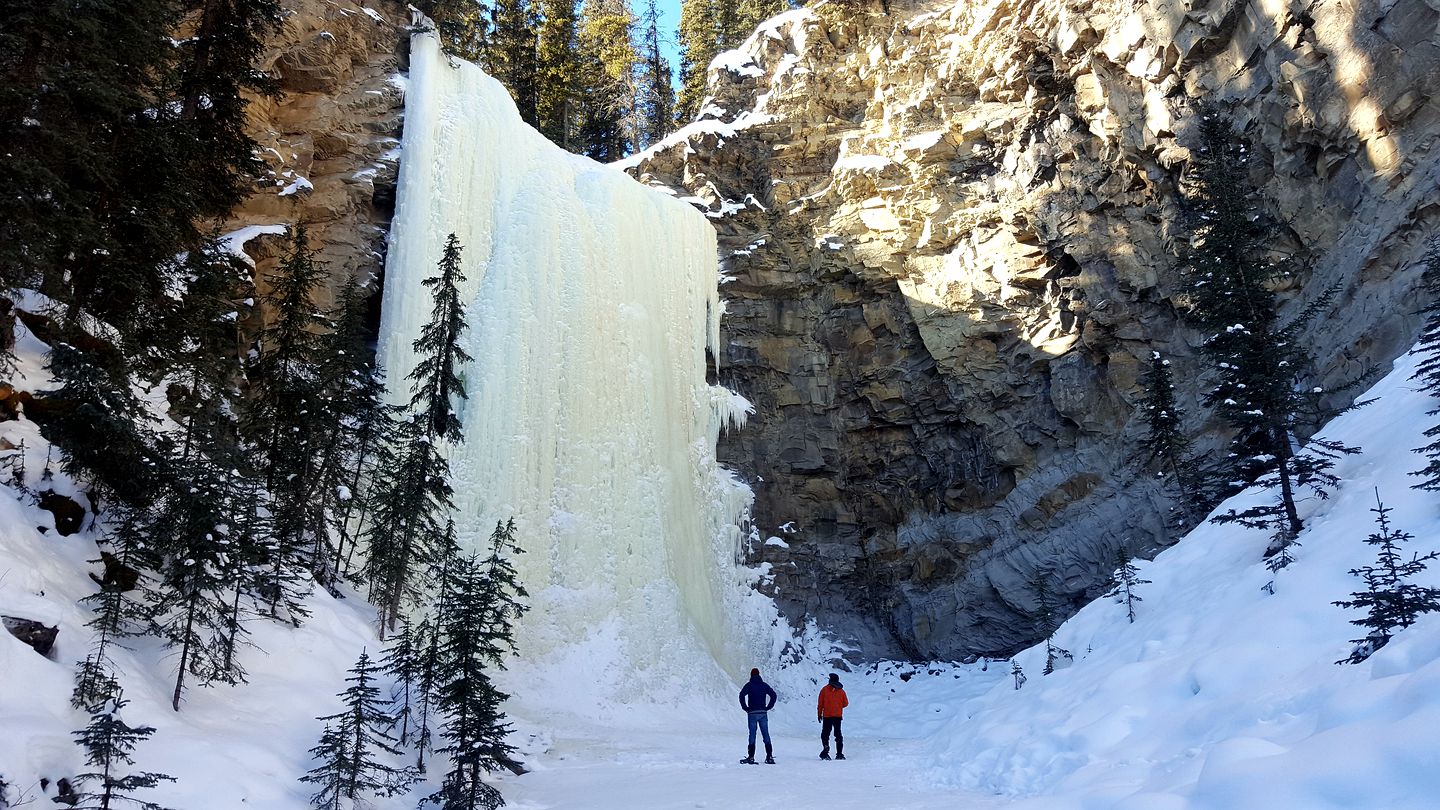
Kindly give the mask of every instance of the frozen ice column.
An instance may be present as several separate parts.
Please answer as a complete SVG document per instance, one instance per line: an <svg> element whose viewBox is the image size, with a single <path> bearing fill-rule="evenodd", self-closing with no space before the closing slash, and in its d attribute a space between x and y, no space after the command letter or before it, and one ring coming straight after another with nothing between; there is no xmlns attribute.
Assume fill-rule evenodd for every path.
<svg viewBox="0 0 1440 810"><path fill-rule="evenodd" d="M654 683L694 678L696 666L737 675L758 650L757 636L741 628L752 594L734 558L751 493L714 462L718 430L743 418L744 401L705 380L705 351L718 341L719 308L715 233L701 213L615 169L563 152L521 121L504 87L472 65L443 57L433 34L414 36L396 214L390 238L379 354L396 401L408 399L405 377L415 362L410 346L432 306L421 280L434 272L447 234L455 232L465 247L467 350L475 359L463 374L471 398L461 404L465 441L452 457L463 544L480 545L498 520L515 517L526 553L517 561L534 606L521 631L526 656L558 656L603 634L613 639L619 666Z"/></svg>

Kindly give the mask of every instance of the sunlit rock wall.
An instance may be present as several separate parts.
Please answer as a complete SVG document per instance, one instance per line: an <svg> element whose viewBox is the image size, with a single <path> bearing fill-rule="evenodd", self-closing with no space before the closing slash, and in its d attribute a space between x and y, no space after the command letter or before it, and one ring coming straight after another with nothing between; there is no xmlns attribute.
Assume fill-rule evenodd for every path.
<svg viewBox="0 0 1440 810"><path fill-rule="evenodd" d="M723 381L753 401L758 411L748 427L722 442L721 459L745 472L756 492L759 528L786 543L755 546L752 558L774 563L774 590L793 616L808 615L861 641L865 655L947 656L1008 650L1034 637L1033 596L1022 584L1037 567L1051 571L1076 603L1095 594L1117 546L1150 550L1173 539L1160 519L1166 500L1135 462L1140 429L1135 411L1143 360L1155 348L1174 356L1194 429L1204 447L1220 447L1224 431L1195 405L1198 334L1178 326L1169 240L1192 100L1208 97L1228 104L1259 148L1253 177L1293 227L1287 246L1309 269L1285 292L1290 312L1336 283L1340 296L1308 334L1329 383L1392 359L1415 335L1417 256L1437 222L1440 49L1434 0L1332 3L1273 0L987 0L983 2L832 2L779 18L712 69L708 120L636 163L636 175L690 196L713 215L729 275Z"/></svg>

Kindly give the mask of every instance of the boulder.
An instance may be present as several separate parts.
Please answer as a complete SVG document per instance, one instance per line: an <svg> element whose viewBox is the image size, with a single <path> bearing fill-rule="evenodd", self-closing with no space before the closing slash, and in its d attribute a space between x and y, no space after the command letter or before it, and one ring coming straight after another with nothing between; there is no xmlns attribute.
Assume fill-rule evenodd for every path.
<svg viewBox="0 0 1440 810"><path fill-rule="evenodd" d="M0 616L0 622L9 633L28 645L41 655L49 657L59 632L58 626L48 627L40 622L24 618L8 616Z"/></svg>

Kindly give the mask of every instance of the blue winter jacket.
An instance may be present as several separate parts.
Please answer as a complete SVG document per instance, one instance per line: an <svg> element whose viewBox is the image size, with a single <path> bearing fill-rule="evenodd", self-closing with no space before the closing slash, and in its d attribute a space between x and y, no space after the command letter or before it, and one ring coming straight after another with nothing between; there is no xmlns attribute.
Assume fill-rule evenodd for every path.
<svg viewBox="0 0 1440 810"><path fill-rule="evenodd" d="M742 708L748 712L765 712L773 708L777 699L775 691L761 679L759 675L752 675L749 682L739 693L739 701Z"/></svg>

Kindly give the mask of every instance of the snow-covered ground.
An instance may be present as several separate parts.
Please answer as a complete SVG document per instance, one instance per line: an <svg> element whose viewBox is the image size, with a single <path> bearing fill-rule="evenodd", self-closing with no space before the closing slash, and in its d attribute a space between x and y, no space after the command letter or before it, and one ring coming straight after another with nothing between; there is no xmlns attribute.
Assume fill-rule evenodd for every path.
<svg viewBox="0 0 1440 810"><path fill-rule="evenodd" d="M1362 665L1336 666L1357 634L1350 612L1331 605L1358 586L1347 570L1371 560L1372 506L1377 486L1417 552L1440 549L1440 500L1408 488L1431 401L1409 382L1414 359L1405 358L1372 392L1377 402L1338 419L1326 433L1364 447L1364 454L1340 462L1345 485L1329 502L1309 502L1298 562L1278 576L1273 596L1261 588L1272 579L1259 560L1266 538L1234 527L1204 526L1142 568L1144 598L1136 624L1110 599L1091 604L1062 628L1056 641L1076 654L1074 665L1042 677L1042 649L1019 655L1029 681L1016 692L1005 661L981 666L887 667L848 673L847 762L820 762L811 705L822 669L810 664L772 673L783 699L772 720L779 766L740 766L746 729L732 696L701 687L681 703L604 703L584 682L596 649L548 673L522 662L508 674L519 745L533 773L500 781L514 808L896 808L985 807L1176 810L1430 808L1440 788L1440 616L1428 616ZM248 686L194 690L179 715L165 706L171 662L148 641L121 655L131 720L157 726L156 738L137 751L142 766L180 777L153 797L175 808L303 808L309 791L295 780L308 766L306 751L320 731L314 716L331 711L343 671L363 647L377 646L362 602L315 596L313 618L299 631L257 621ZM48 515L7 488L0 500L0 612L57 622L62 629L53 661L42 658L6 633L0 638L0 770L24 796L39 797L38 778L77 773L81 755L68 735L84 721L68 707L71 667L86 652L85 613L75 602L96 588L84 575L95 549L89 532L58 538ZM44 465L44 446L33 423L0 422L0 438L27 441L32 472ZM418 794L375 803L380 808L411 807Z"/></svg>

